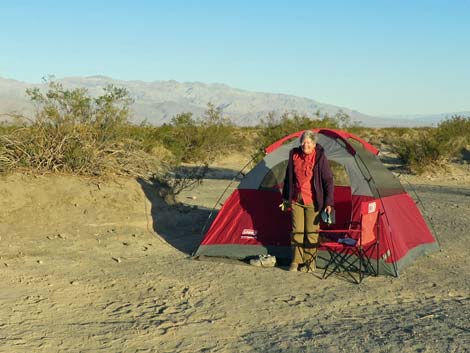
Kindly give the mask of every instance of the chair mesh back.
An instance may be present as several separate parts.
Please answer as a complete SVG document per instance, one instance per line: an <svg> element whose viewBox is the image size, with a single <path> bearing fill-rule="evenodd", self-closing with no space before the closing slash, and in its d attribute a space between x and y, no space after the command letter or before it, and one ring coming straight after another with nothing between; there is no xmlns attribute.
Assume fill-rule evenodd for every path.
<svg viewBox="0 0 470 353"><path fill-rule="evenodd" d="M363 214L361 220L361 227L362 245L368 244L376 240L376 228L375 226L377 221L378 211L377 209L376 211L375 211L371 213Z"/></svg>
<svg viewBox="0 0 470 353"><path fill-rule="evenodd" d="M378 215L378 211L377 202L375 199L374 201L362 202L361 205L361 213L362 245L370 243L376 240L376 231L375 226L377 221Z"/></svg>

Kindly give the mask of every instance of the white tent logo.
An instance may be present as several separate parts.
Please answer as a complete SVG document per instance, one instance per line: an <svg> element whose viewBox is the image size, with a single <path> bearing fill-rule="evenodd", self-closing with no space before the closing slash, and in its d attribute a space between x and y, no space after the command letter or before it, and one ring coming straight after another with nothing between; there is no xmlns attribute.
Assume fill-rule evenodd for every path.
<svg viewBox="0 0 470 353"><path fill-rule="evenodd" d="M255 238L256 240L257 230L251 229L246 229L246 228L242 230L241 238Z"/></svg>

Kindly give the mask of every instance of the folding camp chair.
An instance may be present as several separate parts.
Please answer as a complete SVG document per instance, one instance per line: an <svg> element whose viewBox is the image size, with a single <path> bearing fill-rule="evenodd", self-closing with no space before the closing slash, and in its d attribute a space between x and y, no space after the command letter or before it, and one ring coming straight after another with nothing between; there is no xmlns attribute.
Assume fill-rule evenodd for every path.
<svg viewBox="0 0 470 353"><path fill-rule="evenodd" d="M379 242L378 238L379 230L379 219L380 213L377 200L361 202L361 207L360 222L352 222L348 229L321 229L319 233L326 233L326 235L333 233L339 236L336 241L328 241L320 244L319 250L327 251L329 255L322 278L325 279L334 273L344 273L356 283L359 284L366 274L378 275L379 263ZM376 258L375 268L372 263ZM358 273L358 280L355 276L354 273Z"/></svg>

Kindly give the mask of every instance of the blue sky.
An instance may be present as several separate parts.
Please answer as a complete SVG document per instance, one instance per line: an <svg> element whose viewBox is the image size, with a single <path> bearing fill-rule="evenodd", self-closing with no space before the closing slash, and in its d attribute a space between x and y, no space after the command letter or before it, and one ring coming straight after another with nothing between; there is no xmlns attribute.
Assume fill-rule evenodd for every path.
<svg viewBox="0 0 470 353"><path fill-rule="evenodd" d="M28 1L2 1L0 8L0 76L28 82L40 82L42 77L52 74L57 77L103 75L117 79L150 81L173 80L184 82L224 83L233 87L255 91L291 94L311 98L321 102L347 107L367 114L427 114L470 110L470 1L401 0L349 1L249 0L149 1L138 0Z"/></svg>

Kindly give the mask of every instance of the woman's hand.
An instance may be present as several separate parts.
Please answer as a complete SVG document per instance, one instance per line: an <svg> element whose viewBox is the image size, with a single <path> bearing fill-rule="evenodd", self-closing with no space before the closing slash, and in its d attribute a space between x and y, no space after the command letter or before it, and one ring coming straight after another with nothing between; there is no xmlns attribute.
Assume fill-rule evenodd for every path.
<svg viewBox="0 0 470 353"><path fill-rule="evenodd" d="M332 206L326 206L324 210L325 210L326 213L331 214L332 208Z"/></svg>
<svg viewBox="0 0 470 353"><path fill-rule="evenodd" d="M282 212L286 212L291 210L291 205L288 200L283 200L283 202L278 206Z"/></svg>

